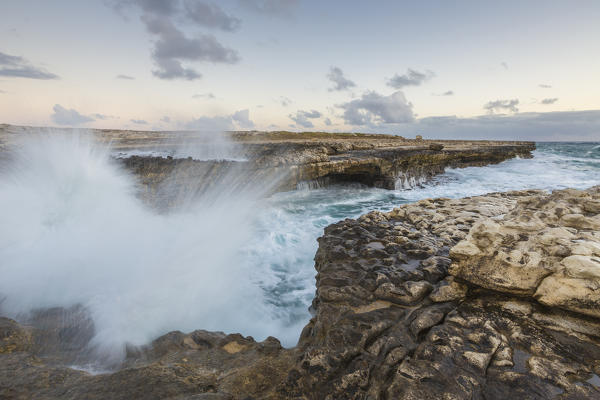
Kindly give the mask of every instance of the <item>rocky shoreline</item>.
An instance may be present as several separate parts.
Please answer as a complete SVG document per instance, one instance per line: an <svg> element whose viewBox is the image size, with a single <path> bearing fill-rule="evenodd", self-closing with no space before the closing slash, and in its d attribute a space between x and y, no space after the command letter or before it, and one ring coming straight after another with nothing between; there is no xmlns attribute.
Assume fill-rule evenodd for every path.
<svg viewBox="0 0 600 400"><path fill-rule="evenodd" d="M81 310L55 310L21 324L5 318L0 319L0 398L179 399L469 399L596 399L600 394L600 186L585 190L503 192L462 199L429 199L399 207L388 213L372 212L354 220L343 220L326 228L316 255L317 289L312 307L313 317L303 331L296 347L285 350L274 337L258 343L249 337L204 331L168 333L144 348L130 349L119 370L95 375L68 367L84 344L74 339L83 337L78 330L90 328Z"/></svg>
<svg viewBox="0 0 600 400"><path fill-rule="evenodd" d="M131 156L120 159L122 165L140 178L142 192L150 199L160 192L163 185L168 182L171 194L176 193L180 195L197 189L192 182L201 182L203 187L212 182L217 182L232 170L243 171L250 178L258 182L275 182L272 191L294 190L302 186L315 187L324 187L337 184L359 183L367 186L389 189L410 188L443 172L447 167L460 168L493 164L519 156L524 158L529 157L536 146L532 143L507 143L458 145L454 143L438 144L443 149L427 144L355 150L351 148L337 149L332 145L304 146L288 148L289 144L262 144L259 149L252 147L249 161L204 161L185 158L146 156Z"/></svg>
<svg viewBox="0 0 600 400"><path fill-rule="evenodd" d="M187 132L165 132L102 130L89 130L93 139L110 147L118 156L118 161L138 178L143 198L151 202L174 203L178 196L187 197L205 189L233 171L244 175L244 179L268 184L271 191L286 191L305 186L322 187L337 184L359 183L368 186L388 189L409 188L443 172L447 167L458 168L493 164L517 157L529 158L535 147L535 142L442 140L408 139L399 136L375 134L307 132L228 132L222 135ZM53 132L49 129L0 125L0 162L4 151L23 137ZM196 151L202 153L213 149L212 156L223 160L205 160L200 157L183 155ZM174 156L156 155L134 155L138 152L174 153ZM169 190L162 190L166 184Z"/></svg>

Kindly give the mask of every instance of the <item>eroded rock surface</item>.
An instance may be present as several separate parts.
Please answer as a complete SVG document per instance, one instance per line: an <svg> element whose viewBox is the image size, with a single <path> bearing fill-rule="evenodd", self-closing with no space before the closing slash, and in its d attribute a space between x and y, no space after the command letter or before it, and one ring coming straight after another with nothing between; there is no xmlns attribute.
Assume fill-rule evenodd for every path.
<svg viewBox="0 0 600 400"><path fill-rule="evenodd" d="M356 220L346 220L326 228L316 257L317 279L317 294L313 303L316 314L304 331L299 344L302 356L300 363L292 373L297 379L288 382L286 388L303 398L412 399L600 398L596 376L600 371L600 320L572 309L545 306L531 296L515 296L514 292L500 293L466 279L461 275L447 272L479 265L477 255L465 251L455 265L450 257L476 234L486 232L483 227L519 216L526 204L531 212L548 213L554 206L561 208L556 199L577 204L582 210L595 209L598 188L587 191L562 191L550 195L537 191L512 192L455 200L443 199L425 200L398 208L389 213L370 213ZM589 229L595 217L588 213L580 223L587 228L578 232L587 238L585 249L596 248L590 243L599 240ZM494 255L491 243L481 246ZM583 243L575 239L574 245Z"/></svg>
<svg viewBox="0 0 600 400"><path fill-rule="evenodd" d="M316 254L317 290L312 307L314 314L294 349L283 349L273 337L259 343L241 336L199 331L188 334L173 331L141 349L131 349L119 371L94 376L60 365L61 354L39 353L39 329L0 319L0 395L9 398L38 398L317 399L600 399L600 327L597 266L599 197L600 186L586 191L561 190L550 194L539 191L518 191L461 199L430 199L400 207L388 213L372 212L356 220L345 220L327 227Z"/></svg>
<svg viewBox="0 0 600 400"><path fill-rule="evenodd" d="M143 156L128 157L122 160L123 165L138 176L146 192L153 193L166 182L176 191L190 192L197 189L194 183L205 184L234 169L245 171L253 181L268 182L277 179L274 190L292 190L302 185L317 186L345 183L358 183L373 187L392 189L399 187L408 187L444 172L447 167L479 166L498 163L517 156L530 157L536 145L530 142L481 142L445 141L443 145L434 142L432 149L426 142L409 141L396 137L389 139L353 139L349 138L299 142L285 141L254 142L238 144L241 153L248 161L202 161L198 160Z"/></svg>
<svg viewBox="0 0 600 400"><path fill-rule="evenodd" d="M486 218L476 223L467 237L451 250L451 257L455 260L449 273L482 287L508 293L531 296L543 304L593 316L600 317L600 189L586 191L569 190L557 191L549 196L539 196L522 199L508 214L497 220Z"/></svg>

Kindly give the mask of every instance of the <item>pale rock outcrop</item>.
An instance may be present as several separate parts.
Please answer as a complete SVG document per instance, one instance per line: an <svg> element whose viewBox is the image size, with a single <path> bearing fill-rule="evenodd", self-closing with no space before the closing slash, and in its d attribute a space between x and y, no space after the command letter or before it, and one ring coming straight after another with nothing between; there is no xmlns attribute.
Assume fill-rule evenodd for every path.
<svg viewBox="0 0 600 400"><path fill-rule="evenodd" d="M485 218L474 224L466 238L451 249L450 256L454 260L448 271L454 276L479 286L505 293L532 296L543 304L593 316L600 317L600 206L600 186L584 191L570 189L558 191L549 194L541 194L521 199L513 210L499 219Z"/></svg>

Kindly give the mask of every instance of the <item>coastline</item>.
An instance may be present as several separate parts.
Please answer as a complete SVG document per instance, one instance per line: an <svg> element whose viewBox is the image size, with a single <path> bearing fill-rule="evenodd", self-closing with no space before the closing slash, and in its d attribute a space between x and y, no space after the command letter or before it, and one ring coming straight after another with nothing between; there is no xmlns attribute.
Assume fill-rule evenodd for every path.
<svg viewBox="0 0 600 400"><path fill-rule="evenodd" d="M121 369L112 373L94 375L60 366L61 354L37 354L59 331L38 331L3 318L2 375L0 386L26 397L51 398L62 392L72 398L93 393L98 398L212 398L216 399L255 398L440 398L447 395L457 398L496 398L511 395L545 398L561 394L568 398L597 396L600 367L600 320L595 313L599 302L589 284L600 284L594 265L600 255L600 238L596 235L600 224L600 186L585 191L565 190L550 194L534 190L492 194L461 199L429 199L401 206L388 213L372 212L354 220L348 219L327 227L316 254L317 290L313 305L314 316L305 328L295 349L284 349L274 337L258 343L248 336L201 331L168 333L144 348L131 349ZM476 261L485 256L496 260L495 269L510 282L522 282L517 272L542 269L542 279L565 279L581 288L565 299L550 290L541 294L487 286L496 279L476 280L489 275L478 273L476 267L490 265L490 260ZM509 239L527 246L530 261L536 252L556 260L552 267L501 260L494 248L510 246Z"/></svg>
<svg viewBox="0 0 600 400"><path fill-rule="evenodd" d="M188 333L172 331L141 347L127 346L125 359L117 364L94 364L89 342L94 334L94 323L83 306L36 310L25 320L0 319L0 395L11 398L124 398L218 399L425 398L505 398L509 396L533 398L593 398L600 393L600 324L598 288L600 284L600 186L584 190L523 190L455 199L433 198L402 205L389 212L370 212L355 219L346 219L326 227L315 256L316 292L310 309L312 316L293 348L284 348L274 336L257 343L252 337L199 330ZM531 143L453 142L361 137L357 140L345 138L325 141L319 137L297 141L279 138L244 144L246 161L211 161L169 156L132 156L114 159L140 179L141 198L161 208L174 206L173 200L204 189L230 172L243 181L250 176L271 184L266 192L341 183L359 183L369 187L392 188L385 182L428 179L450 167L488 165L518 156L528 158L535 145Z"/></svg>

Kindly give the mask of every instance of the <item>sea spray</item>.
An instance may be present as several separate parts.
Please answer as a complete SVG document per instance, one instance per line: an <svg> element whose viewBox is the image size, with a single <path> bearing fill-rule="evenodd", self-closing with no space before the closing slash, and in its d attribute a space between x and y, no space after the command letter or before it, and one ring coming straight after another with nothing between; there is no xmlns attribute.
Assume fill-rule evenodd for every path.
<svg viewBox="0 0 600 400"><path fill-rule="evenodd" d="M251 272L243 262L239 251L251 238L252 221L268 186L252 184L250 176L227 176L223 185L214 185L210 192L192 199L182 208L161 215L150 209L136 197L136 180L119 167L106 147L94 143L90 134L54 133L23 139L11 155L11 162L2 169L0 179L0 287L2 313L23 320L34 310L81 305L89 314L94 324L94 335L89 345L98 359L115 363L123 356L126 344L141 345L171 330L191 331L195 329L220 330L254 335L259 339L273 333L273 320L265 306L264 293L251 279Z"/></svg>
<svg viewBox="0 0 600 400"><path fill-rule="evenodd" d="M45 299L54 298L53 305L75 303L71 298L59 303L56 299L73 286L85 305L97 311L94 317L97 334L93 343L104 343L102 349L123 349L126 342L143 343L171 330L217 329L251 335L259 340L271 334L292 347L310 316L308 309L314 296L315 271L313 258L324 227L345 218L353 218L373 210L385 211L404 203L430 197L462 197L497 191L536 188L551 190L566 187L586 188L600 183L600 152L598 143L539 143L533 159L514 159L492 166L452 169L411 190L389 190L352 186L300 190L272 195L264 202L260 200L266 183L238 170L207 197L190 197L185 206L158 216L135 197L136 180L126 174L103 153L107 149L84 143L71 143L73 138L62 138L66 142L45 140L38 148L40 154L33 157L33 147L23 153L33 161L13 162L3 170L0 180L0 292L6 295L5 288L13 294L14 310L51 306ZM89 165L83 179L74 179L89 183L89 208L96 213L86 212L80 219L61 201L49 201L60 192L52 182L59 184L73 171L67 167L62 174L49 172L64 162L71 166ZM52 259L60 256L51 240L71 254L99 267L86 282L62 282L57 276L56 293L46 297L38 292L52 288L43 282L53 271ZM41 224L40 208L59 203L50 221L67 215L80 232L67 235L66 228L55 228L53 232L62 232L63 240L49 238L50 227ZM96 171L109 172L108 192L90 167L100 160L102 167ZM7 256L30 267L20 275L6 262ZM100 288L103 284L105 297L112 289L116 295L104 305ZM32 248L36 250L39 263L33 255L19 256ZM189 261L176 263L169 260L187 256ZM102 214L106 220L104 233L99 227ZM122 205L118 207L103 206L105 202ZM47 256L37 244L48 247ZM42 282L26 283L30 278ZM10 227L3 222L12 218ZM219 259L212 263L203 262L210 259ZM39 231L32 234L32 225ZM64 268L55 270L58 276Z"/></svg>

